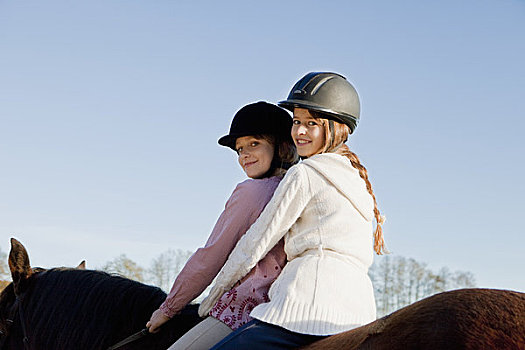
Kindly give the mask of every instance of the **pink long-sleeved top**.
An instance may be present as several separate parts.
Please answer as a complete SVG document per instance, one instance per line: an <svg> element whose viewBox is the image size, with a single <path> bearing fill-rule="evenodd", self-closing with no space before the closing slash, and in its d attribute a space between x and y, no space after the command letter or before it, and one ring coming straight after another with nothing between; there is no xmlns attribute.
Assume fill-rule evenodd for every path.
<svg viewBox="0 0 525 350"><path fill-rule="evenodd" d="M166 315L171 318L202 292L211 283L222 267L239 239L257 219L264 208L271 198L281 179L279 176L261 179L249 179L237 185L231 196L226 203L225 207L204 247L200 248L193 254L177 277L168 296L159 309ZM223 322L234 330L251 320L250 313L253 308L261 303L268 301L268 291L272 282L277 278L286 261L286 256L284 252L283 239L242 279L236 283L232 289L222 295L210 312L210 316L214 317Z"/></svg>

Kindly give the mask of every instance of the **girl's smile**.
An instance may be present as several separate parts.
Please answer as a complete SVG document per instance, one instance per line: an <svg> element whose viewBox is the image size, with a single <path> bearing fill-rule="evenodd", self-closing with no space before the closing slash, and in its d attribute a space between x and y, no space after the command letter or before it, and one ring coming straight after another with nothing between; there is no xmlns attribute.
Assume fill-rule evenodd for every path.
<svg viewBox="0 0 525 350"><path fill-rule="evenodd" d="M259 178L265 175L270 170L271 164L274 154L274 146L266 140L262 138L257 138L253 136L246 136L237 138L235 147L238 154L238 161L247 176L251 178Z"/></svg>
<svg viewBox="0 0 525 350"><path fill-rule="evenodd" d="M309 157L315 154L320 153L325 142L325 128L323 124L310 113L307 109L299 108L294 109L293 123L291 135L297 148L298 154L303 157Z"/></svg>

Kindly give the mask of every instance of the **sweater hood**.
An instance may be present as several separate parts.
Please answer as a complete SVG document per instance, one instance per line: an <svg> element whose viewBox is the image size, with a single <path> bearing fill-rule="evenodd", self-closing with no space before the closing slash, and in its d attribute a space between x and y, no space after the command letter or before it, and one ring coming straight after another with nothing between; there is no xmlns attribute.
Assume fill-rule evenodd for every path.
<svg viewBox="0 0 525 350"><path fill-rule="evenodd" d="M350 161L347 157L332 153L324 153L310 157L300 163L312 168L336 187L352 204L367 221L372 221L374 217L373 211L374 207L373 199L367 190L365 181L361 178L357 169L353 167Z"/></svg>

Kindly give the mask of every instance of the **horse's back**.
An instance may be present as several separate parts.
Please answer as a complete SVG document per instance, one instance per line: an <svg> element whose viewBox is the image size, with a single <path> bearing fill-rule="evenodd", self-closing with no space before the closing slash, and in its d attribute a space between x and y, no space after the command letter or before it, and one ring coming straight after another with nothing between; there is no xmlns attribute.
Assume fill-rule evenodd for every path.
<svg viewBox="0 0 525 350"><path fill-rule="evenodd" d="M462 289L434 295L410 305L371 323L347 332L335 335L311 345L305 349L356 349L360 350L371 349L377 350L386 349L390 350L431 349L439 350L468 349L525 349L525 294L511 291L487 289Z"/></svg>

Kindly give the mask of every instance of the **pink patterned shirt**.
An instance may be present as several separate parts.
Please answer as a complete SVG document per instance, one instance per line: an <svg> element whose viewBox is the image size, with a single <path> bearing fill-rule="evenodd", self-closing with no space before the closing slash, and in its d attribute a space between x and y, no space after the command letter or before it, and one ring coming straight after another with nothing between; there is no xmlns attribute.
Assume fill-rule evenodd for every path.
<svg viewBox="0 0 525 350"><path fill-rule="evenodd" d="M168 296L159 309L166 315L171 318L196 297L211 283L222 267L239 239L257 219L264 208L271 198L281 179L279 176L262 179L249 179L237 185L231 196L226 203L225 207L204 247L200 248L193 254L177 277ZM222 296L210 312L210 316L217 318L234 330L251 320L249 315L252 309L259 304L268 301L267 293L271 284L279 274L286 261L282 239L250 272L229 291Z"/></svg>

